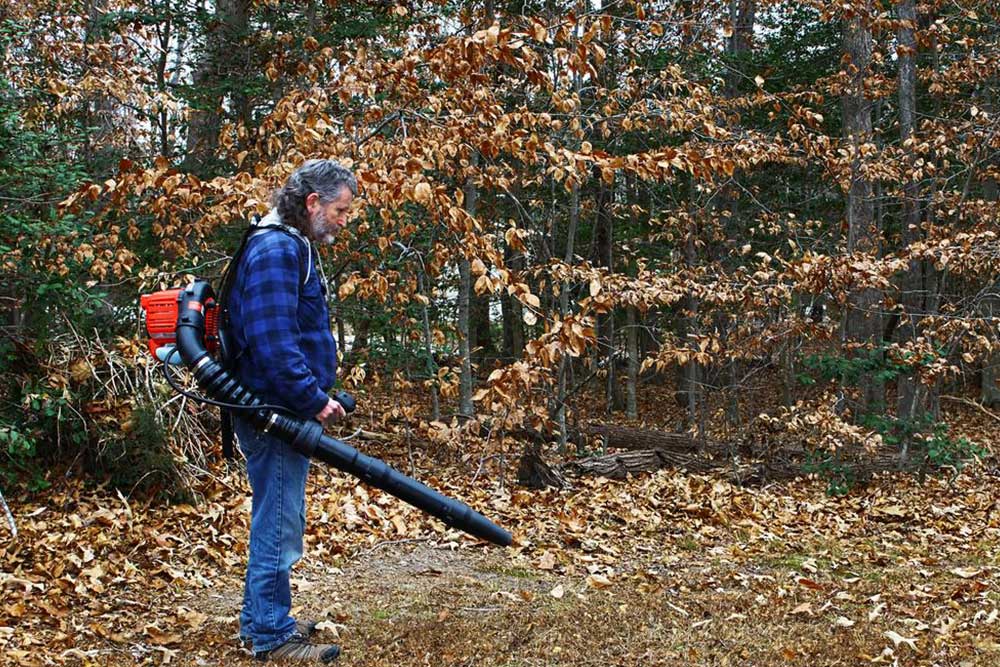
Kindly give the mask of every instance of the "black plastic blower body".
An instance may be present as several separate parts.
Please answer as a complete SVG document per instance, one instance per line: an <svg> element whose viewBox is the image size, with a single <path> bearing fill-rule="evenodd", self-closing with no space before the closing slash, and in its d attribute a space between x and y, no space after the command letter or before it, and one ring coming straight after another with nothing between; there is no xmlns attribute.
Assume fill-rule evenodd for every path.
<svg viewBox="0 0 1000 667"><path fill-rule="evenodd" d="M205 305L214 299L214 293L208 282L196 281L178 293L178 317L176 327L176 346L185 365L192 371L199 386L213 400L246 407L242 415L257 428L287 443L300 453L333 466L383 490L454 527L475 536L501 546L509 546L512 541L511 534L461 502L447 497L396 470L380 460L363 454L345 443L325 435L319 423L264 408L252 409L263 404L230 373L212 357L205 346Z"/></svg>

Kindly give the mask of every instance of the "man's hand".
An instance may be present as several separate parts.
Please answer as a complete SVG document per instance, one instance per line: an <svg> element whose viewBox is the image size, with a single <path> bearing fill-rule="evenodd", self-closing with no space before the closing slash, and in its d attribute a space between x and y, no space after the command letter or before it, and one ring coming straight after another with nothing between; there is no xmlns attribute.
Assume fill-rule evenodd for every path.
<svg viewBox="0 0 1000 667"><path fill-rule="evenodd" d="M325 406L315 417L325 428L331 426L336 422L346 416L346 412L340 403L331 398Z"/></svg>

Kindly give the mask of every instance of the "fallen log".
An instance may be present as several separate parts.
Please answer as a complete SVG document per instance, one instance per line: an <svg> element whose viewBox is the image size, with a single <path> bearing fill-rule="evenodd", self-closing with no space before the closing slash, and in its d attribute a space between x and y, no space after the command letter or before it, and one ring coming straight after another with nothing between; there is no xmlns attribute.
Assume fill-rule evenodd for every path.
<svg viewBox="0 0 1000 667"><path fill-rule="evenodd" d="M702 441L687 433L670 432L609 424L591 423L571 431L568 440L583 446L600 436L607 448L622 451L570 461L557 466L547 464L542 457L542 445L550 439L541 433L527 430L519 434L529 440L519 468L519 484L536 488L566 485L565 476L601 476L619 480L627 476L671 467L697 473L720 469L735 483L742 485L758 485L768 482L789 480L815 473L832 480L843 480L850 483L864 483L875 474L882 472L922 472L927 466L926 457L913 457L905 462L900 462L897 451L886 449L872 453L861 449L840 452L841 461L824 463L820 468L808 465L810 454L803 446L755 447L750 443L724 443L708 440Z"/></svg>
<svg viewBox="0 0 1000 667"><path fill-rule="evenodd" d="M633 450L651 450L656 449L677 452L690 452L723 449L723 445L713 442L701 443L688 433L678 433L607 424L591 423L578 430L578 434L584 438L602 437L607 448ZM573 440L582 440L578 437Z"/></svg>
<svg viewBox="0 0 1000 667"><path fill-rule="evenodd" d="M537 443L529 443L522 454L518 468L518 483L522 486L529 488L538 489L549 487L563 488L567 485L566 481L561 471L545 462L541 453L541 445Z"/></svg>
<svg viewBox="0 0 1000 667"><path fill-rule="evenodd" d="M676 467L695 472L707 472L715 467L709 462L701 459L695 455L673 452L662 449L646 449L586 458L564 464L561 468L564 473L576 476L601 476L613 479L621 479L631 474L653 471L666 467Z"/></svg>
<svg viewBox="0 0 1000 667"><path fill-rule="evenodd" d="M725 472L731 481L742 486L753 486L768 482L783 481L806 476L820 471L806 469L804 459L746 463L727 457L715 459L693 453L674 452L662 449L647 449L630 451L586 458L566 463L559 468L563 473L573 476L601 476L613 479L622 479L630 475L671 467L697 473L719 470ZM916 472L926 466L926 459L916 458L901 464L897 454L887 451L878 453L867 460L841 462L823 472L825 476L863 484L878 472Z"/></svg>

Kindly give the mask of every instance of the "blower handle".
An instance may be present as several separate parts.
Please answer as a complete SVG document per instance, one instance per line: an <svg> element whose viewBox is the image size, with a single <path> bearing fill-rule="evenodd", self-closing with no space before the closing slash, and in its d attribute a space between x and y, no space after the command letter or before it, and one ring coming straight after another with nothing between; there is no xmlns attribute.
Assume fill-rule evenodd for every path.
<svg viewBox="0 0 1000 667"><path fill-rule="evenodd" d="M350 414L354 412L356 408L356 401L352 395L345 391L338 391L332 398L339 403L344 409L345 413Z"/></svg>

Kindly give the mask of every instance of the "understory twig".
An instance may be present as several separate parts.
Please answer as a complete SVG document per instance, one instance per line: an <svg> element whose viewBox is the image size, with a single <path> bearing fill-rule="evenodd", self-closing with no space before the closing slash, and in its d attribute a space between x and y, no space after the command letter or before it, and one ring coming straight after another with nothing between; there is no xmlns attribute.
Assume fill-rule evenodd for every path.
<svg viewBox="0 0 1000 667"><path fill-rule="evenodd" d="M996 421L1000 421L1000 416L984 407L982 404L965 398L948 395L942 395L940 398L969 405L976 408Z"/></svg>
<svg viewBox="0 0 1000 667"><path fill-rule="evenodd" d="M390 540L379 542L369 549L358 553L351 557L354 558L371 555L373 553L383 547L388 546L411 543L426 542L430 541L433 538L427 537L420 538L409 538L397 540Z"/></svg>
<svg viewBox="0 0 1000 667"><path fill-rule="evenodd" d="M2 506L12 533L12 538L16 540L18 534L15 522L12 514L1 492L0 493L0 506Z"/></svg>

